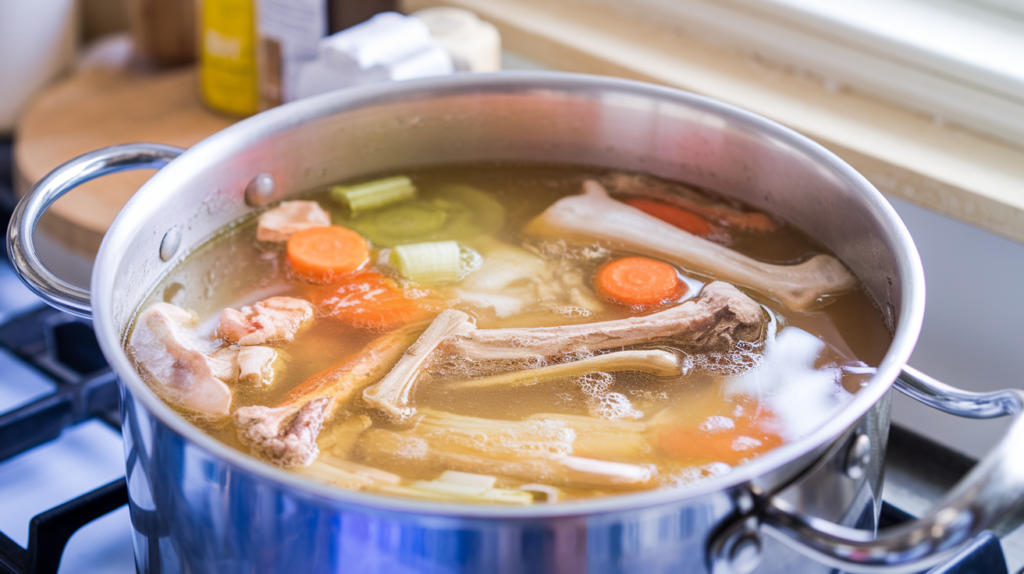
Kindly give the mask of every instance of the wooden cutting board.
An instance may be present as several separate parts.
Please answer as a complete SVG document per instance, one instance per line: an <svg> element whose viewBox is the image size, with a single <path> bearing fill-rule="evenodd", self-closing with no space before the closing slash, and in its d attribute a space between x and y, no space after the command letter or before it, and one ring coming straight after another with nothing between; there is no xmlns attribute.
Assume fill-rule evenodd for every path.
<svg viewBox="0 0 1024 574"><path fill-rule="evenodd" d="M205 108L200 99L196 70L192 65L166 71L148 72L127 67L120 69L101 68L80 72L46 89L33 100L17 127L14 153L16 193L21 196L37 181L59 165L81 154L114 144L148 142L188 147L233 123L235 119L216 115ZM154 172L150 170L119 173L94 180L70 192L51 207L40 223L40 228L56 242L81 255L93 257L106 230L123 205Z"/></svg>

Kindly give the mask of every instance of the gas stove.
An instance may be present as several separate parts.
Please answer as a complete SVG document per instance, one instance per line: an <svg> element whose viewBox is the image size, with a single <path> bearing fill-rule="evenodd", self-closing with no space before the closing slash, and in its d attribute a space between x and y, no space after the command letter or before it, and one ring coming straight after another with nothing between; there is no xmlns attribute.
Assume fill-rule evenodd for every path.
<svg viewBox="0 0 1024 574"><path fill-rule="evenodd" d="M103 359L89 321L51 309L24 287L7 262L5 249L0 265L0 574L93 573L127 573L135 569L121 439L116 380ZM885 499L880 526L892 525L907 520L937 498L974 465L975 461L895 424L890 434L886 465ZM930 570L929 574L1006 574L1009 570L999 538L985 532L948 563ZM6 217L14 203L10 182L10 141L0 141L0 223L6 231Z"/></svg>

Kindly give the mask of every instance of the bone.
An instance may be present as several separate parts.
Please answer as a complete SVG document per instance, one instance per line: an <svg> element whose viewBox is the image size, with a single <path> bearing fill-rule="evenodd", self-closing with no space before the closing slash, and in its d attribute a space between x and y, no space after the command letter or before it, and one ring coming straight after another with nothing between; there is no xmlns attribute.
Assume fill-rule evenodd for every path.
<svg viewBox="0 0 1024 574"><path fill-rule="evenodd" d="M446 351L475 360L503 360L557 356L580 350L593 352L670 339L679 346L695 352L723 352L734 348L737 342L759 340L766 317L759 305L729 283L713 282L705 286L698 297L649 315L605 322L538 328L478 329L451 338L443 343Z"/></svg>
<svg viewBox="0 0 1024 574"><path fill-rule="evenodd" d="M466 314L452 309L443 312L385 378L363 392L363 399L400 423L416 412L409 400L427 356L437 349L473 361L508 360L565 355L577 351L593 352L670 339L676 344L698 352L720 352L732 349L738 341L756 341L760 336L765 315L759 305L730 284L715 281L705 286L698 297L671 308L645 316L605 322L542 328L476 329Z"/></svg>
<svg viewBox="0 0 1024 574"><path fill-rule="evenodd" d="M240 441L250 448L253 455L278 466L309 466L320 452L316 440L324 420L333 415L337 408L362 386L379 378L393 366L414 338L418 331L411 327L379 337L355 355L308 379L287 394L282 402L273 407L253 406L237 408L233 416Z"/></svg>
<svg viewBox="0 0 1024 574"><path fill-rule="evenodd" d="M419 369L423 363L448 336L475 328L467 314L457 310L450 309L442 312L404 354L391 371L375 385L363 391L363 398L365 402L383 411L394 420L400 421L415 413L415 408L407 406Z"/></svg>
<svg viewBox="0 0 1024 574"><path fill-rule="evenodd" d="M528 386L566 379L570 377L599 371L604 372L634 371L647 373L660 377L680 376L683 372L683 366L679 354L661 350L633 350L609 353L566 363L562 363L536 369L516 371L487 377L447 383L447 387L454 390Z"/></svg>
<svg viewBox="0 0 1024 574"><path fill-rule="evenodd" d="M816 255L797 265L775 265L756 261L733 250L695 236L612 198L599 183L589 180L584 183L584 193L560 199L529 224L527 232L537 236L564 238L584 242L597 242L606 247L661 258L693 271L757 290L796 311L812 307L822 297L851 291L857 287L858 281L839 260L827 255Z"/></svg>

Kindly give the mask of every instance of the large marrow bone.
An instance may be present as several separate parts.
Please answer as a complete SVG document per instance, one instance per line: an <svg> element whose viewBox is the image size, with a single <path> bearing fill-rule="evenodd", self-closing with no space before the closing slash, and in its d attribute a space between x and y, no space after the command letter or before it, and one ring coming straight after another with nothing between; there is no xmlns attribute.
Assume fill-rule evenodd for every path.
<svg viewBox="0 0 1024 574"><path fill-rule="evenodd" d="M670 339L681 346L697 352L722 352L732 349L738 341L755 341L760 337L766 316L758 304L728 283L714 282L705 286L699 296L674 307L642 317L585 324L540 328L477 329L464 312L449 309L443 312L383 379L363 392L364 400L399 422L416 412L409 404L411 393L428 355L439 349L471 361L514 360L535 357L553 357L581 350L593 352Z"/></svg>
<svg viewBox="0 0 1024 574"><path fill-rule="evenodd" d="M595 181L585 181L583 194L560 199L529 224L527 231L532 234L587 241L596 241L608 247L654 256L719 279L755 289L795 310L806 309L823 296L837 294L856 289L858 281L839 260L827 255L817 255L797 265L775 265L756 261L733 250L695 236L610 197L603 187Z"/></svg>

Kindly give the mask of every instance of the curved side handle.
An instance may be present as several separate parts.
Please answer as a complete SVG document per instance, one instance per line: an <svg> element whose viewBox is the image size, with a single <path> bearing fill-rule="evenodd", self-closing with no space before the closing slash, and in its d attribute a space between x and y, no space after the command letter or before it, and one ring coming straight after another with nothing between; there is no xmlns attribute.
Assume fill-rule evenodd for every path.
<svg viewBox="0 0 1024 574"><path fill-rule="evenodd" d="M828 565L852 572L916 573L940 563L982 531L1002 521L1024 503L1024 419L1020 416L1024 407L1024 392L1015 389L986 393L973 393L951 387L906 366L895 384L900 391L932 407L954 415L972 418L993 418L1012 414L1016 418L1005 437L922 518L881 530L875 535L868 531L854 529L802 514L784 501L774 498L768 501L762 515L762 525L782 541Z"/></svg>
<svg viewBox="0 0 1024 574"><path fill-rule="evenodd" d="M77 157L56 168L34 185L18 204L12 215L8 229L7 243L8 255L12 266L29 289L41 297L50 305L63 311L87 318L91 316L90 294L87 289L68 283L52 273L42 264L35 250L33 233L41 215L51 204L67 192L88 181L109 174L136 169L160 169L185 151L181 148L159 144L136 143L106 147Z"/></svg>

